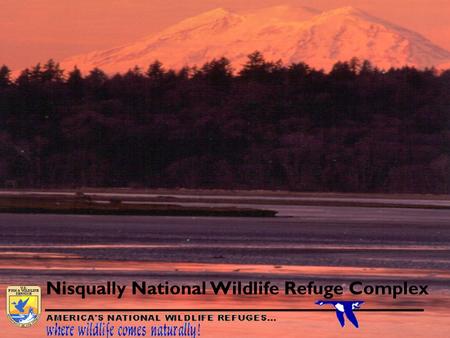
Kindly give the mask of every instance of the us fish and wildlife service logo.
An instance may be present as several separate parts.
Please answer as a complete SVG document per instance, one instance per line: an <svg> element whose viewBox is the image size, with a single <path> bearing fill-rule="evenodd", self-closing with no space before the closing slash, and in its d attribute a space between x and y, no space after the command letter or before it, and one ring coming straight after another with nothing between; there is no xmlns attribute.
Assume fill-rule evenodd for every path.
<svg viewBox="0 0 450 338"><path fill-rule="evenodd" d="M6 291L6 295L7 309L6 307L7 316L12 323L20 327L29 327L35 324L38 320L41 313L41 288L37 286L9 286Z"/></svg>

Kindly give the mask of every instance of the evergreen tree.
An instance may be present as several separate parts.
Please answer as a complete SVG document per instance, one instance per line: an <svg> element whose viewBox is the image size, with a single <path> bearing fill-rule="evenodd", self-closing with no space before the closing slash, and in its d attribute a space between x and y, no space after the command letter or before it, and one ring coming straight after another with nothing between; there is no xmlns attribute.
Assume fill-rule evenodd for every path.
<svg viewBox="0 0 450 338"><path fill-rule="evenodd" d="M11 72L9 68L5 65L4 64L1 68L0 66L0 88L5 88L11 85Z"/></svg>
<svg viewBox="0 0 450 338"><path fill-rule="evenodd" d="M84 94L84 80L82 76L81 71L75 66L73 70L68 74L67 85L71 94L73 98L80 99Z"/></svg>
<svg viewBox="0 0 450 338"><path fill-rule="evenodd" d="M161 62L157 60L149 66L149 67L146 74L152 81L159 81L163 79L165 75L165 71L163 66Z"/></svg>
<svg viewBox="0 0 450 338"><path fill-rule="evenodd" d="M42 68L41 72L40 73L40 80L43 82L49 82L62 83L63 81L63 70L60 69L59 63L57 63L52 59L50 59Z"/></svg>

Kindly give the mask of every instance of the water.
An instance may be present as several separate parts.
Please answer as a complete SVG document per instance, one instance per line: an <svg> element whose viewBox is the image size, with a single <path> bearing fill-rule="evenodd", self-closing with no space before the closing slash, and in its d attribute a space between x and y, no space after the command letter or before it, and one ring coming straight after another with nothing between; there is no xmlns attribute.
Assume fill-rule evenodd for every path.
<svg viewBox="0 0 450 338"><path fill-rule="evenodd" d="M224 322L215 321L199 323L200 337L299 337L299 332L306 337L380 337L446 337L450 329L450 318L448 310L450 303L450 210L277 206L287 217L270 219L228 218L35 215L0 215L0 229L4 235L0 239L0 290L11 284L38 284L45 290L47 281L66 280L72 283L101 283L111 280L126 284L134 280L144 280L149 282L196 283L203 280L267 280L280 284L289 279L301 283L313 280L319 283L334 283L345 286L355 280L371 283L391 284L404 282L430 284L430 295L426 297L405 296L394 301L388 297L364 297L364 308L397 307L416 307L425 309L424 313L394 313L362 312L357 314L361 327L357 329L350 326L341 329L334 313L267 313L262 310L254 314L270 316L271 322L238 321ZM209 308L261 309L270 308L312 308L318 299L311 296L296 297L216 296L126 296L120 301L113 297L95 297L82 301L76 297L44 295L43 304L44 312L37 325L27 329L15 328L4 316L0 316L0 325L6 337L45 337L47 308L126 308L130 309ZM0 303L5 303L4 292L0 292Z"/></svg>

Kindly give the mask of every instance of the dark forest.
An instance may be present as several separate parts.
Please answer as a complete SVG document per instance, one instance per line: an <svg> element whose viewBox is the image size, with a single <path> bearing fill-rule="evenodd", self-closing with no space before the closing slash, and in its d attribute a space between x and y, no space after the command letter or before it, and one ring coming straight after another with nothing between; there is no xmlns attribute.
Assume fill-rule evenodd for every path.
<svg viewBox="0 0 450 338"><path fill-rule="evenodd" d="M338 62L329 73L310 68L304 63L284 65L280 62L267 62L260 53L254 52L240 71L234 71L227 59L213 60L201 67L169 70L157 60L146 69L136 68L122 75L107 75L100 68L83 75L77 68L63 72L55 61L24 70L14 81L7 66L0 67L0 187L66 188L85 187L163 187L249 189L270 189L300 191L426 193L450 193L450 71L438 72L432 69L420 70L408 67L381 71L365 61Z"/></svg>

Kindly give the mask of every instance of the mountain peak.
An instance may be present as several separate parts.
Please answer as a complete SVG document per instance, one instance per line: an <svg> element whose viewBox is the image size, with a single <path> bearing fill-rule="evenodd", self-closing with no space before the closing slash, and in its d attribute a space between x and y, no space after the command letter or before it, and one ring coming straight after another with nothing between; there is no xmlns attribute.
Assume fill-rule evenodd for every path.
<svg viewBox="0 0 450 338"><path fill-rule="evenodd" d="M191 17L187 18L176 24L168 28L160 33L164 36L181 33L189 31L194 31L197 29L213 29L214 26L227 26L233 23L239 22L241 18L239 15L221 7L201 13L201 14Z"/></svg>
<svg viewBox="0 0 450 338"><path fill-rule="evenodd" d="M213 9L202 13L196 16L190 17L181 21L168 29L173 30L172 28L178 29L181 28L193 28L201 25L208 24L216 22L220 20L224 20L232 18L238 18L238 15L226 9L219 7L220 8Z"/></svg>
<svg viewBox="0 0 450 338"><path fill-rule="evenodd" d="M366 13L356 7L350 6L345 6L343 7L337 8L326 12L326 13L331 14L338 14L353 15L364 14Z"/></svg>
<svg viewBox="0 0 450 338"><path fill-rule="evenodd" d="M368 20L380 20L376 18L371 16L365 12L355 7L351 6L344 6L346 7L342 7L323 12L318 17L322 18L341 17L356 17Z"/></svg>
<svg viewBox="0 0 450 338"><path fill-rule="evenodd" d="M282 60L286 63L303 61L316 68L328 70L338 61L347 61L354 57L368 60L378 67L387 69L391 67L414 66L420 68L440 65L450 60L450 52L435 45L421 35L370 15L354 7L342 7L322 13L311 8L295 6L276 6L256 10L249 13L237 14L223 8L217 8L186 19L157 34L125 46L79 56L63 61L63 67L70 70L75 65L86 71L96 67L100 67L110 73L126 71L136 65L145 68L156 59L160 60L168 67L178 69L187 65L200 66L214 58L227 57L236 69L247 62L247 55L257 50L263 53L267 60Z"/></svg>
<svg viewBox="0 0 450 338"><path fill-rule="evenodd" d="M197 18L201 17L208 18L219 18L233 14L232 13L232 12L224 8L220 7L213 9L205 12L195 17L197 17Z"/></svg>
<svg viewBox="0 0 450 338"><path fill-rule="evenodd" d="M206 22L204 23L213 22L219 20L221 20L232 17L238 17L239 15L231 11L221 7L220 7L202 13L196 16L190 17L180 22L180 23L187 22Z"/></svg>

